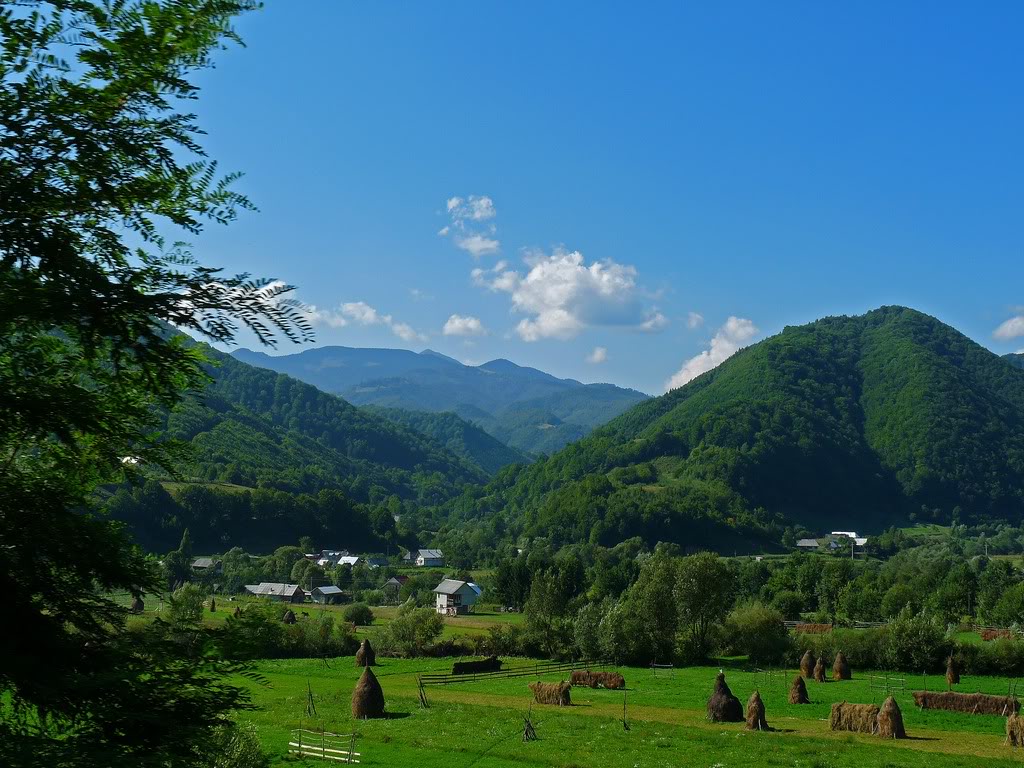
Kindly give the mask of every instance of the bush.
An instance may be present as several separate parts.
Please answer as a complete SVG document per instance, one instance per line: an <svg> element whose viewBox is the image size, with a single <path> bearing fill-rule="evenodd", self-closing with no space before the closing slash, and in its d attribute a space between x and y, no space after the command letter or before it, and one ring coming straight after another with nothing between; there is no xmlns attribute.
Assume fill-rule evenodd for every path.
<svg viewBox="0 0 1024 768"><path fill-rule="evenodd" d="M776 594L771 603L772 607L776 610L783 616L784 620L795 621L800 620L803 607L803 599L801 595L795 591L783 590Z"/></svg>
<svg viewBox="0 0 1024 768"><path fill-rule="evenodd" d="M372 641L378 652L385 655L416 656L426 655L432 645L442 633L444 626L443 618L432 608L417 608L408 603L400 607L398 617L379 630Z"/></svg>
<svg viewBox="0 0 1024 768"><path fill-rule="evenodd" d="M206 759L201 763L209 768L264 768L269 765L269 759L262 751L255 726L249 723L241 724L232 723L218 727L206 745Z"/></svg>
<svg viewBox="0 0 1024 768"><path fill-rule="evenodd" d="M169 610L168 621L175 630L182 630L196 627L201 623L205 601L205 593L202 587L194 584L186 584L174 591L169 600Z"/></svg>
<svg viewBox="0 0 1024 768"><path fill-rule="evenodd" d="M386 604L388 600L387 597L383 591L379 589L371 589L369 590L365 590L362 594L362 602L372 606L380 606Z"/></svg>
<svg viewBox="0 0 1024 768"><path fill-rule="evenodd" d="M221 646L226 656L236 659L279 658L322 658L354 654L358 644L347 625L339 626L335 624L333 615L325 611L314 617L304 617L292 625L284 625L281 620L282 605L261 602L249 604L239 617L230 616L220 631Z"/></svg>
<svg viewBox="0 0 1024 768"><path fill-rule="evenodd" d="M777 610L757 601L750 601L738 604L726 618L723 636L727 651L732 655L747 655L752 663L759 664L772 664L781 662L789 653L792 647L792 640L785 626L782 614Z"/></svg>
<svg viewBox="0 0 1024 768"><path fill-rule="evenodd" d="M373 613L369 606L364 603L353 603L345 608L343 612L343 620L359 626L368 626L372 624L375 618Z"/></svg>
<svg viewBox="0 0 1024 768"><path fill-rule="evenodd" d="M886 628L886 639L882 661L884 667L904 671L937 671L945 668L945 660L953 648L946 638L944 628L936 617L924 613L912 614L910 607L905 607Z"/></svg>

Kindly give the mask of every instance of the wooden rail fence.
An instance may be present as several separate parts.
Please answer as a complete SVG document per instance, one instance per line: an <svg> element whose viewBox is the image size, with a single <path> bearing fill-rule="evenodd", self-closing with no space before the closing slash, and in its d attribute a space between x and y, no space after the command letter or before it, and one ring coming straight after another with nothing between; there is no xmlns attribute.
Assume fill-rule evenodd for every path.
<svg viewBox="0 0 1024 768"><path fill-rule="evenodd" d="M419 676L419 681L422 686L435 685L444 685L461 682L471 682L522 677L537 677L550 674L567 674L576 669L603 668L610 665L606 660L586 660L561 662L556 661L542 662L493 671L462 674L423 674Z"/></svg>
<svg viewBox="0 0 1024 768"><path fill-rule="evenodd" d="M289 753L306 757L312 757L350 764L360 764L361 753L355 751L355 733L347 734L336 734L323 731L317 731L299 728L292 731L289 743Z"/></svg>

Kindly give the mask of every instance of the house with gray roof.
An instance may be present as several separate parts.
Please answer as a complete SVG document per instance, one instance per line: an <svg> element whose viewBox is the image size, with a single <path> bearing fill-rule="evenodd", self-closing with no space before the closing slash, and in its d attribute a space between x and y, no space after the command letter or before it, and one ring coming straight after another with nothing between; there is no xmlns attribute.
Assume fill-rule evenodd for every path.
<svg viewBox="0 0 1024 768"><path fill-rule="evenodd" d="M444 579L434 590L436 598L435 607L437 612L444 615L456 615L468 613L481 595L482 590L478 585L468 582L452 579Z"/></svg>

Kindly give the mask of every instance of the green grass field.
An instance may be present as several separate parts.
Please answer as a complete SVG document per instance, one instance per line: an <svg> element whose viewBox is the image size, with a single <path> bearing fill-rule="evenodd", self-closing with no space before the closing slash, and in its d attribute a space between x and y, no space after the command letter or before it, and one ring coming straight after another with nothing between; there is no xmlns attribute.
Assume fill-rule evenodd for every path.
<svg viewBox="0 0 1024 768"><path fill-rule="evenodd" d="M258 667L268 684L252 688L257 711L239 716L256 725L263 743L279 764L317 764L316 759L296 760L286 754L291 728L318 726L306 716L307 682L313 692L317 712L325 730L346 735L356 730L363 764L447 768L517 766L601 766L609 768L644 766L693 766L718 767L750 765L827 767L834 766L941 766L1018 765L1024 758L1003 744L1004 718L916 710L909 693L923 683L920 675L905 680L906 691L896 691L910 739L891 743L871 736L830 732L826 721L832 701L881 702L885 692L873 686L866 673L855 672L854 681L808 685L812 705L788 705L786 695L794 670L768 675L726 669L733 692L744 702L756 687L761 692L774 733L747 733L741 724L706 723L704 709L717 667L686 668L655 676L647 669L621 669L627 680L628 733L622 728L623 692L573 688L573 707L533 706L533 718L540 740L524 744L521 739L523 720L532 700L527 677L428 688L429 709L418 707L416 673L450 670L451 660L381 660L376 672L386 695L389 720L353 721L350 716L350 695L359 674L351 657L331 661L287 660L261 662ZM958 690L1007 693L1007 679L966 676ZM929 688L945 687L941 677L927 678ZM528 660L509 660L505 666L529 665Z"/></svg>

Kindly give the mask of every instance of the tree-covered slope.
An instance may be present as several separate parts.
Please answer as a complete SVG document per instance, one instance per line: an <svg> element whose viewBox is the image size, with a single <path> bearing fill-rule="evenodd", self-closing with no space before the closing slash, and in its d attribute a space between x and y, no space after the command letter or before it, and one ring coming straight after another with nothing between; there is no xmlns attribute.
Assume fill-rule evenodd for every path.
<svg viewBox="0 0 1024 768"><path fill-rule="evenodd" d="M1024 372L933 318L902 307L886 307L858 317L828 318L786 331L739 352L716 369L663 396L642 403L547 460L501 476L470 506L454 504L455 518L502 516L517 534L613 543L638 534L649 541L670 540L688 546L747 537L779 537L784 527L871 529L912 517L931 520L1020 519L1024 506Z"/></svg>
<svg viewBox="0 0 1024 768"><path fill-rule="evenodd" d="M191 398L168 415L168 434L192 445L195 462L187 471L194 479L310 492L322 488L340 488L356 500L376 500L392 495L436 504L457 493L464 484L486 480L486 473L415 430L363 410L293 378L243 363L227 355L207 350L216 363L211 369L213 381L203 393Z"/></svg>
<svg viewBox="0 0 1024 768"><path fill-rule="evenodd" d="M427 412L365 406L363 412L382 417L397 424L403 425L430 438L439 445L473 465L477 466L489 475L493 475L506 466L517 463L529 463L530 457L512 448L493 437L482 429L452 413Z"/></svg>
<svg viewBox="0 0 1024 768"><path fill-rule="evenodd" d="M1004 356L1004 359L1016 367L1020 368L1024 368L1024 353L1011 353Z"/></svg>
<svg viewBox="0 0 1024 768"><path fill-rule="evenodd" d="M451 412L472 423L515 450L534 455L554 452L583 436L647 397L643 393L606 384L586 384L570 379L560 379L544 372L499 359L477 366L468 366L429 350L419 353L404 350L325 347L307 350L294 355L274 356L238 349L233 356L248 363L294 376L327 392L336 393L353 404L429 412Z"/></svg>

